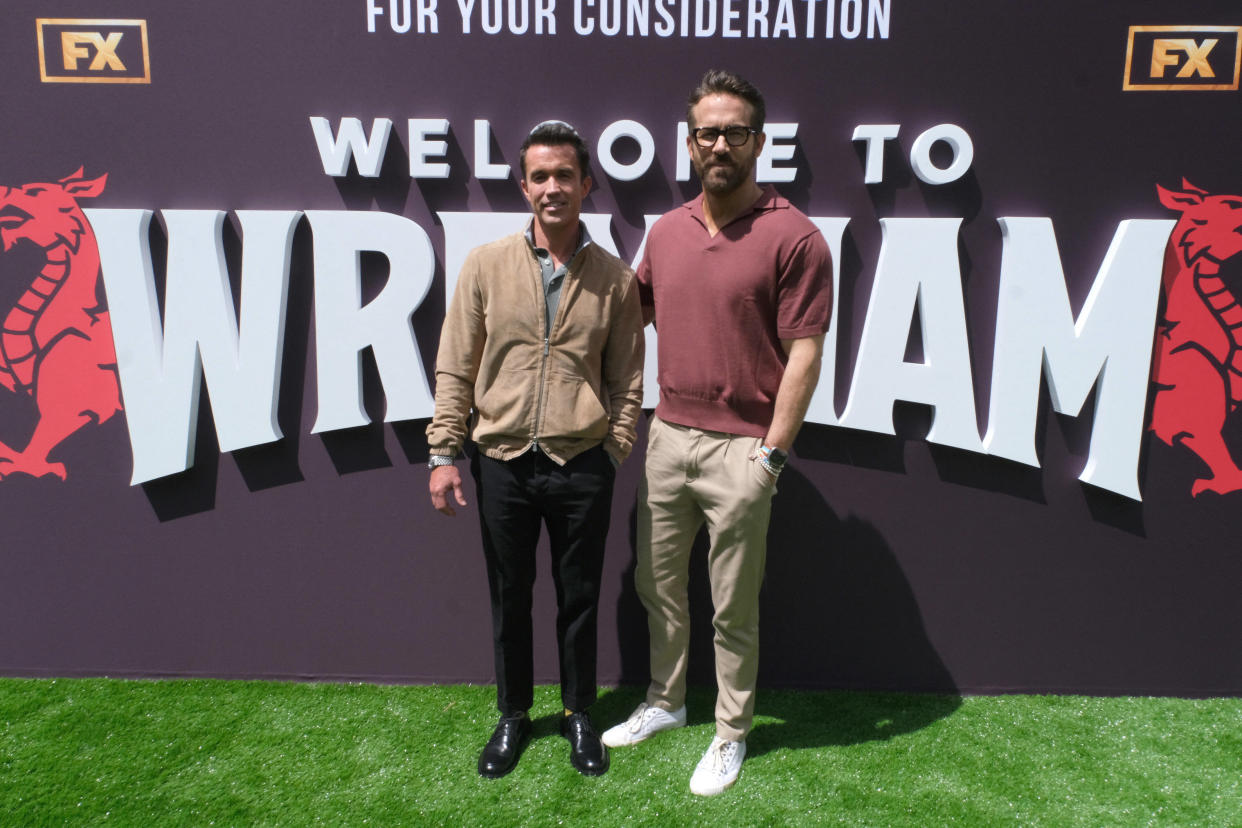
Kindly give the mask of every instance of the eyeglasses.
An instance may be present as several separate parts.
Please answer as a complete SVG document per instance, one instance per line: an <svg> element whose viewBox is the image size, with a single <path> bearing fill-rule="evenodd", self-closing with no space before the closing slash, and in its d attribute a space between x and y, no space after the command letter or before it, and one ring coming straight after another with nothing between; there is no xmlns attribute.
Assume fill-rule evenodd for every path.
<svg viewBox="0 0 1242 828"><path fill-rule="evenodd" d="M751 135L760 133L758 129L742 126L731 126L724 129L709 127L702 127L691 129L690 133L700 147L707 148L713 147L721 136L724 136L727 144L732 147L740 147L746 144Z"/></svg>

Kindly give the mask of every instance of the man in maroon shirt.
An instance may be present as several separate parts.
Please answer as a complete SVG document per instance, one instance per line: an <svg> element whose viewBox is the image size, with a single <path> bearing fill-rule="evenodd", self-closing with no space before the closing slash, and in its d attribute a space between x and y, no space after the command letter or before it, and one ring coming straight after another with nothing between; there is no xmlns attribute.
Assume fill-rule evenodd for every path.
<svg viewBox="0 0 1242 828"><path fill-rule="evenodd" d="M716 735L690 779L692 793L716 795L737 781L752 720L758 660L758 598L763 576L771 499L788 451L803 420L818 379L832 300L831 262L826 242L810 220L770 188L757 185L754 164L765 143L763 97L753 85L730 72L708 71L688 100L688 152L702 184L703 195L665 215L653 226L637 273L646 321L654 318L658 333L659 404L651 421L644 475L639 495L637 590L648 612L652 679L645 700L627 720L604 733L604 743L613 747L638 743L660 731L684 725L689 623L687 584L691 545L705 522L712 542L707 561L713 601L717 684Z"/></svg>

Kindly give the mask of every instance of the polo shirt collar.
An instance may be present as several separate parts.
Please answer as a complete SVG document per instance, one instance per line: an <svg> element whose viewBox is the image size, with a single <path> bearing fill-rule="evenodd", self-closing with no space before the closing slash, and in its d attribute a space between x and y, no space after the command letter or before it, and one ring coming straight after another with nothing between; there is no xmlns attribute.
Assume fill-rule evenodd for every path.
<svg viewBox="0 0 1242 828"><path fill-rule="evenodd" d="M790 207L790 203L778 193L772 184L762 185L760 197L746 210L733 219L730 224L755 213L779 209L786 209ZM702 203L706 195L701 192L696 198L682 205L699 223L703 224Z"/></svg>

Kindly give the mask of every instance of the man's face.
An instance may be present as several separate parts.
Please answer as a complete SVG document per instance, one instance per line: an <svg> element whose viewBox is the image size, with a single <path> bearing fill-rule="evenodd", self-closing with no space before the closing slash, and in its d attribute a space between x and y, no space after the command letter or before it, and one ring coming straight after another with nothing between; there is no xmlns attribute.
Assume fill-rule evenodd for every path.
<svg viewBox="0 0 1242 828"><path fill-rule="evenodd" d="M583 198L590 192L591 178L582 176L575 149L567 144L549 146L534 144L527 149L525 160L526 172L521 184L523 192L531 206L537 220L546 230L552 231L564 227L577 227Z"/></svg>
<svg viewBox="0 0 1242 828"><path fill-rule="evenodd" d="M730 147L722 134L712 147L701 147L692 134L686 138L692 163L705 191L713 195L723 196L731 193L753 178L755 160L761 152L766 136L761 133L752 136L740 147ZM753 114L751 105L739 97L727 94L712 94L701 99L692 109L692 127L713 127L721 130L735 126L750 127Z"/></svg>

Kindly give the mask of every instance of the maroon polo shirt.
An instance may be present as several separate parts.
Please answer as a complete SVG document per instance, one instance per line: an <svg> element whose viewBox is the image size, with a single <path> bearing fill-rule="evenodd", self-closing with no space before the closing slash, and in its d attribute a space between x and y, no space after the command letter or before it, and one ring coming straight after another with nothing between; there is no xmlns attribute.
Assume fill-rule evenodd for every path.
<svg viewBox="0 0 1242 828"><path fill-rule="evenodd" d="M708 430L763 438L773 418L775 398L787 359L779 340L816 336L827 332L832 304L831 258L824 237L808 218L768 186L754 205L711 237L702 216L702 195L663 216L651 229L637 274L643 305L654 308L658 342L658 376L661 398L655 413L665 421Z"/></svg>

